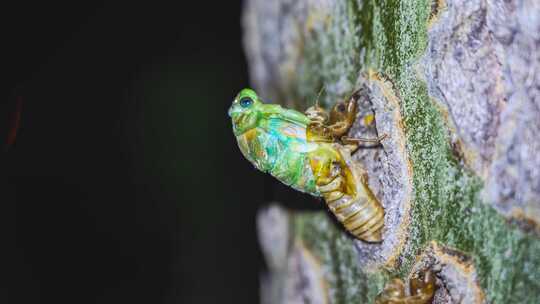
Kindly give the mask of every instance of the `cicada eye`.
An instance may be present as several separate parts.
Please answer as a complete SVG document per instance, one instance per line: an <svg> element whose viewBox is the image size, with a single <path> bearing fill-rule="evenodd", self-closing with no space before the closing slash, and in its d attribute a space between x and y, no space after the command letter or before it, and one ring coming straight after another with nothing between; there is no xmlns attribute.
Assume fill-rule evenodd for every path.
<svg viewBox="0 0 540 304"><path fill-rule="evenodd" d="M240 105L244 108L250 107L253 103L253 100L251 98L247 97L244 98L239 101Z"/></svg>

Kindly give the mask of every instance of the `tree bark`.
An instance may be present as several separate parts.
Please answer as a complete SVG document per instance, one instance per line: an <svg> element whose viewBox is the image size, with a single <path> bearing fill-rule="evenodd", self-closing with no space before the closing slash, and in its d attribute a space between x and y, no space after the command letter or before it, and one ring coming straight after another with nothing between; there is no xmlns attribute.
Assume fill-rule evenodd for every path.
<svg viewBox="0 0 540 304"><path fill-rule="evenodd" d="M380 244L369 244L352 238L335 221L330 212L294 212L275 205L261 211L258 220L260 241L270 271L263 274L262 303L370 303L390 279L399 277L406 281L424 268L436 271L437 287L434 303L540 303L540 3L533 0L389 0L385 1L367 0L247 0L244 9L244 39L252 83L260 95L266 100L302 110L312 105L322 86L326 90L320 101L327 107L361 89L360 111L349 136L357 137L388 135L379 149L363 149L354 156L367 169L370 185L385 208L384 241Z"/></svg>

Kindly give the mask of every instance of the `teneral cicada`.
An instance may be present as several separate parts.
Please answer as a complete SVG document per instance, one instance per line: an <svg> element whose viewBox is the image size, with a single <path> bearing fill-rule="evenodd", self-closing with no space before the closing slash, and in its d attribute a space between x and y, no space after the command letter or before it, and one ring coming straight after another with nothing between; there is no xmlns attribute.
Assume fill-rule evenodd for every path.
<svg viewBox="0 0 540 304"><path fill-rule="evenodd" d="M351 159L351 154L358 149L360 142L378 142L381 138L372 140L350 138L346 136L356 117L356 100L352 98L346 102L337 103L329 114L316 104L304 113L282 107L276 104L264 104L252 89L244 89L235 98L229 110L229 115L232 119L234 133L241 151L245 157L261 171L269 173L282 182L300 191L324 198L329 208L348 231L358 238L368 242L381 242L385 211L368 186L366 174L360 165Z"/></svg>

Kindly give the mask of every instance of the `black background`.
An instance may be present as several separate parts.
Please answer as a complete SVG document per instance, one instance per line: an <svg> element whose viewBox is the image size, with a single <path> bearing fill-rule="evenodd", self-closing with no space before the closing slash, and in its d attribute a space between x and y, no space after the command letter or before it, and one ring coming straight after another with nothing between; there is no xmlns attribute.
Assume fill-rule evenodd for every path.
<svg viewBox="0 0 540 304"><path fill-rule="evenodd" d="M236 145L226 111L236 92L249 85L241 38L241 5L239 1L158 2L113 4L77 1L68 3L44 3L18 2L2 9L2 101L2 139L5 140L17 95L23 98L22 120L16 143L2 153L1 164L4 181L0 199L0 229L2 233L1 285L0 303L258 303L259 275L265 268L256 238L255 213L266 202L276 199L297 207L316 206L311 199L291 191L253 168L241 155Z"/></svg>

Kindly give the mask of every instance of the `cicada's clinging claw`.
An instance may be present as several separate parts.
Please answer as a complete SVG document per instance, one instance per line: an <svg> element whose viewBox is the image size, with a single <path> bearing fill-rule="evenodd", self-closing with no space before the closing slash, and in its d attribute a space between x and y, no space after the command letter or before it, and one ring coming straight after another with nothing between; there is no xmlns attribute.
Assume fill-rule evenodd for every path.
<svg viewBox="0 0 540 304"><path fill-rule="evenodd" d="M341 138L341 141L345 144L351 144L368 143L375 143L380 144L384 139L388 137L387 134L384 134L376 138L371 139L369 138L353 138L345 136Z"/></svg>

